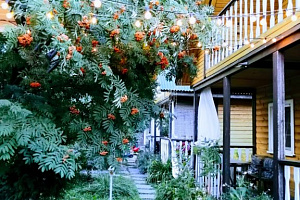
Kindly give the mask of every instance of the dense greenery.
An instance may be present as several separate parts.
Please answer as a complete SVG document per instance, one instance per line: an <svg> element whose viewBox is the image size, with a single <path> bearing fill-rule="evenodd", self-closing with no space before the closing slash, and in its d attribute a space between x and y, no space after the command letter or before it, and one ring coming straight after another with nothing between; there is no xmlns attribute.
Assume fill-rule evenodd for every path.
<svg viewBox="0 0 300 200"><path fill-rule="evenodd" d="M231 187L228 193L224 193L224 194L222 197L222 199L229 200L253 200L251 199L260 200L269 200L273 199L273 198L264 192L262 193L258 192L253 186L251 187L249 182L245 181L244 177L240 177L237 181L237 188Z"/></svg>
<svg viewBox="0 0 300 200"><path fill-rule="evenodd" d="M100 200L107 200L109 197L109 181L110 177L106 174L103 174L98 177L91 180L87 181L86 177L77 178L77 180L69 184L69 189L65 190L62 198L64 200L93 200L91 199ZM113 181L113 198L116 200L140 200L137 189L133 181L127 178L120 176L114 176Z"/></svg>
<svg viewBox="0 0 300 200"><path fill-rule="evenodd" d="M154 105L155 76L168 67L168 78L174 77L179 78L185 73L190 73L192 78L196 72L195 60L193 47L200 41L203 45L208 44L218 28L208 16L213 12L212 8L190 0L181 1L165 0L160 2L144 1L102 1L102 7L96 6L96 1L86 0L17 0L8 2L17 24L0 34L0 97L1 101L0 138L0 167L1 179L0 188L1 194L14 194L11 199L39 198L39 195L48 196L38 184L39 180L48 180L54 183L57 177L71 179L80 165L85 168L87 163L91 163L99 168L116 167L123 159L124 153L130 149L138 131L144 128L151 117L158 118L161 110ZM11 170L22 172L22 167L29 172L22 174L23 178L12 184L15 177ZM144 19L145 10L151 12L152 19ZM187 23L192 14L195 18L194 25ZM142 26L135 26L136 20L140 20ZM56 181L60 187L53 193L58 193L63 187ZM174 25L180 18L182 26Z"/></svg>
<svg viewBox="0 0 300 200"><path fill-rule="evenodd" d="M199 197L203 196L202 191L198 188L197 190L197 186L192 171L187 167L185 167L181 172L178 177L177 179L172 178L172 179L162 182L158 185L157 190L157 195L156 200L175 200L173 199L182 200L193 200L198 198Z"/></svg>
<svg viewBox="0 0 300 200"><path fill-rule="evenodd" d="M156 154L155 156L152 152L146 151L141 151L138 155L136 163L138 168L140 172L140 173L144 174L147 173L148 169L150 166L152 162L153 161L158 159Z"/></svg>
<svg viewBox="0 0 300 200"><path fill-rule="evenodd" d="M166 164L162 163L162 161L158 160L153 160L150 165L148 169L148 173L147 180L148 183L154 183L156 184L167 181L171 179L172 179L172 165L170 160L168 160Z"/></svg>
<svg viewBox="0 0 300 200"><path fill-rule="evenodd" d="M201 173L202 173L201 176L212 176L210 177L216 176L219 172L220 174L220 169L215 167L221 165L220 149L218 145L218 142L213 140L209 140L211 141L205 141L196 143L196 144L193 149L194 150L194 154L198 155L201 163L202 164Z"/></svg>

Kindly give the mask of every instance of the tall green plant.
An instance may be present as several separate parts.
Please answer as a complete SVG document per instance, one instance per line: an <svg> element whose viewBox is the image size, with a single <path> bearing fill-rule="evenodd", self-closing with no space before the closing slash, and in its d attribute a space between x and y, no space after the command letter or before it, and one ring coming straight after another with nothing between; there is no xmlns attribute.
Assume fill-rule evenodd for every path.
<svg viewBox="0 0 300 200"><path fill-rule="evenodd" d="M157 193L156 200L194 200L201 197L205 198L205 195L200 189L197 185L195 181L194 175L191 169L187 166L182 169L182 170L177 179L173 178L158 185L157 189Z"/></svg>
<svg viewBox="0 0 300 200"><path fill-rule="evenodd" d="M153 160L151 164L148 169L148 173L147 180L148 183L155 183L155 184L167 181L171 179L172 179L172 165L170 160L168 160L165 164L163 163L159 160Z"/></svg>
<svg viewBox="0 0 300 200"><path fill-rule="evenodd" d="M220 170L217 166L221 165L220 149L218 145L218 142L213 140L209 140L211 141L205 141L201 142L194 147L194 153L199 156L200 162L202 167L200 176L215 176Z"/></svg>

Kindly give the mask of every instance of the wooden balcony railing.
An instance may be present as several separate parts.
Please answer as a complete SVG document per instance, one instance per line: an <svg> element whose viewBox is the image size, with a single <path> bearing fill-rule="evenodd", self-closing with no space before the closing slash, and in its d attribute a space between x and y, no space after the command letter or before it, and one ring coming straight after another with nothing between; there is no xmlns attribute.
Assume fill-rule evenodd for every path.
<svg viewBox="0 0 300 200"><path fill-rule="evenodd" d="M215 20L215 22L221 25L220 30L215 33L215 39L212 43L213 51L206 51L205 62L205 68L208 69L214 66L247 44L250 48L253 47L250 42L260 41L264 43L274 38L263 38L263 33L272 28L277 24L283 21L283 19L292 15L300 10L300 0L232 0L220 13ZM294 20L297 18L292 18L290 19Z"/></svg>
<svg viewBox="0 0 300 200"><path fill-rule="evenodd" d="M283 160L279 161L279 163L284 166L284 170L285 188L285 200L289 200L292 199L296 200L300 200L300 162L291 161L287 160ZM292 196L293 198L290 197Z"/></svg>

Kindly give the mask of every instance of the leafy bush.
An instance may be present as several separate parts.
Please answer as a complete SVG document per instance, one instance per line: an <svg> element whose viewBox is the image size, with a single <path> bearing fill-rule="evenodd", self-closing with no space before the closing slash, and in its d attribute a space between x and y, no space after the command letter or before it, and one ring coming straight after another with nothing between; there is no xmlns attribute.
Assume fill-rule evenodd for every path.
<svg viewBox="0 0 300 200"><path fill-rule="evenodd" d="M194 176L192 172L189 168L185 167L185 168L182 172L178 177L177 179L172 179L168 181L163 182L157 186L157 193L156 200L175 200L173 199L180 200L194 200L198 198L203 196L202 191L198 190L196 186Z"/></svg>
<svg viewBox="0 0 300 200"><path fill-rule="evenodd" d="M213 140L208 140L210 141L204 141L194 147L194 153L198 155L199 155L200 161L202 165L202 167L201 172L202 170L201 176L214 176L219 173L219 168L217 168L214 166L221 164L220 149L218 145L218 142Z"/></svg>
<svg viewBox="0 0 300 200"><path fill-rule="evenodd" d="M88 182L86 178L82 178L77 180L73 187L66 191L64 195L64 200L88 200L92 199L99 200L107 200L109 197L109 184L110 178L108 174L103 174L91 181L93 182ZM120 176L114 176L113 181L113 198L116 200L140 200L137 189L133 181L127 178Z"/></svg>
<svg viewBox="0 0 300 200"><path fill-rule="evenodd" d="M67 182L63 178L70 179L75 176L75 172L79 167L75 160L79 154L75 150L71 149L64 145L65 137L60 129L56 127L50 119L39 117L28 110L23 108L20 104L5 100L0 100L0 199L29 199L27 198L37 199L43 196L54 196L58 195L63 186Z"/></svg>
<svg viewBox="0 0 300 200"><path fill-rule="evenodd" d="M137 158L137 166L140 172L140 173L144 174L148 172L147 171L153 160L157 159L157 157L151 152L143 151L140 153L139 154Z"/></svg>
<svg viewBox="0 0 300 200"><path fill-rule="evenodd" d="M172 165L169 159L166 164L163 163L159 160L153 160L150 166L149 165L147 180L148 183L158 183L166 181L172 179Z"/></svg>
<svg viewBox="0 0 300 200"><path fill-rule="evenodd" d="M253 200L251 199L260 200L271 200L272 198L267 194L263 192L264 193L259 193L257 190L250 186L250 183L245 181L243 176L237 180L237 187L235 188L231 187L228 193L227 193L223 195L223 199L230 200Z"/></svg>

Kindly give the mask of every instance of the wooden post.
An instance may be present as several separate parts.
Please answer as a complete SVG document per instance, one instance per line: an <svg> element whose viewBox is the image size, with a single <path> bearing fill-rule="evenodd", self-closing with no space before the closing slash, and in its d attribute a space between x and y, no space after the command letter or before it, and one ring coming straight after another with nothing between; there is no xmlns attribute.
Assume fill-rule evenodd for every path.
<svg viewBox="0 0 300 200"><path fill-rule="evenodd" d="M173 101L171 98L171 101L169 103L169 138L172 138L172 130L173 126L172 128L172 124L173 116L172 118L173 114L173 105L172 107L173 103Z"/></svg>
<svg viewBox="0 0 300 200"><path fill-rule="evenodd" d="M173 129L172 131L173 128L172 123L173 125L172 119L173 121L173 101L171 98L171 101L169 103L169 138L172 139L172 135L173 137L172 133ZM171 140L167 143L169 143L169 158L173 157L172 156L172 145Z"/></svg>
<svg viewBox="0 0 300 200"><path fill-rule="evenodd" d="M284 156L285 146L285 89L284 66L284 56L281 52L277 51L273 53L273 136L274 142L273 146L274 152L274 177L273 186L274 196L274 200L280 200L284 199L284 170L283 166L279 164L278 160L284 159L285 155Z"/></svg>
<svg viewBox="0 0 300 200"><path fill-rule="evenodd" d="M256 92L257 91L253 90L252 95L252 144L253 146L252 155L255 155L256 153Z"/></svg>
<svg viewBox="0 0 300 200"><path fill-rule="evenodd" d="M154 118L154 154L157 154L157 149L156 140L157 128L156 121Z"/></svg>
<svg viewBox="0 0 300 200"><path fill-rule="evenodd" d="M199 93L194 90L193 104L194 114L194 127L193 142L197 142L198 138L198 115L199 99ZM196 163L195 164L196 160L196 155L193 155L191 159L193 160L191 161L193 169L195 169Z"/></svg>
<svg viewBox="0 0 300 200"><path fill-rule="evenodd" d="M229 191L230 181L230 103L230 93L231 82L229 77L224 77L223 80L223 189L224 193Z"/></svg>

